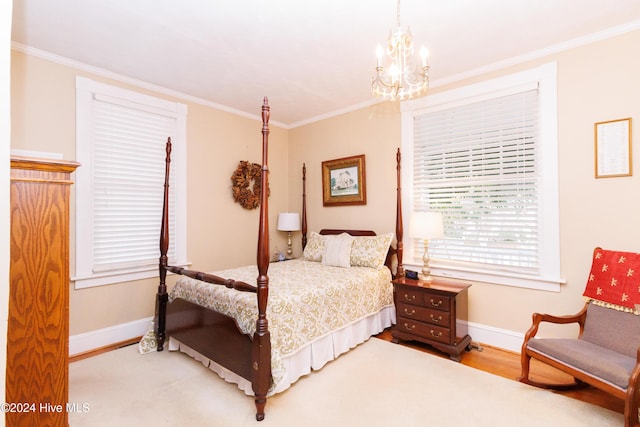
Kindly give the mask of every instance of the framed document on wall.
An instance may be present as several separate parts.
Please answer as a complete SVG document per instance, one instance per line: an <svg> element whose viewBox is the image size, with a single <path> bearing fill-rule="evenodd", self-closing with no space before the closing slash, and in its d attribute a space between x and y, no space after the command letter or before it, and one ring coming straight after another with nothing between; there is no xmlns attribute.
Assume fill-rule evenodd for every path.
<svg viewBox="0 0 640 427"><path fill-rule="evenodd" d="M595 123L595 178L632 176L632 153L631 130L631 118Z"/></svg>

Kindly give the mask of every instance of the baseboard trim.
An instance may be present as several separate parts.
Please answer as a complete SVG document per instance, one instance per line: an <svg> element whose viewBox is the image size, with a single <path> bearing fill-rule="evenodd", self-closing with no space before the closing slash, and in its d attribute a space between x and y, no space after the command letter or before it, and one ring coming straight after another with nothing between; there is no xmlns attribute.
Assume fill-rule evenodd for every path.
<svg viewBox="0 0 640 427"><path fill-rule="evenodd" d="M138 336L127 340L115 343L95 349L91 350L81 353L70 356L68 361L71 363L91 357L114 350L127 346L131 345L136 344L142 339L142 336Z"/></svg>
<svg viewBox="0 0 640 427"><path fill-rule="evenodd" d="M134 321L98 330L71 336L69 340L69 357L78 357L84 354L130 341L144 335L148 330L153 320L152 316ZM467 329L474 342L483 344L519 353L524 339L524 334L490 326L462 320L458 320L458 327Z"/></svg>
<svg viewBox="0 0 640 427"><path fill-rule="evenodd" d="M476 323L458 320L459 327L467 328L468 334L472 337L472 341L476 343L480 343L515 352L520 353L522 344L524 339L524 334L490 326Z"/></svg>
<svg viewBox="0 0 640 427"><path fill-rule="evenodd" d="M69 354L71 358L106 347L112 346L116 344L129 341L137 337L143 336L150 328L153 317L146 318L93 331L74 335L69 337Z"/></svg>

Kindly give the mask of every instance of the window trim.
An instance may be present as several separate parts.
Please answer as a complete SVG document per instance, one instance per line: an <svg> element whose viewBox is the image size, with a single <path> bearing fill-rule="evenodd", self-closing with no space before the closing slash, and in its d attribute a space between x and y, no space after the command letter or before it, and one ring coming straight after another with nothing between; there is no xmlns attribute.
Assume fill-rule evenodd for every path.
<svg viewBox="0 0 640 427"><path fill-rule="evenodd" d="M540 259L541 271L539 276L532 276L498 272L462 266L450 267L439 266L437 260L432 260L430 264L432 274L459 279L550 291L559 292L561 284L565 282L561 277L560 268L559 190L558 163L558 137L557 64L553 62L528 70L438 93L401 104L401 137L404 159L413 159L413 117L428 112L472 103L525 90L537 86L539 90L539 133L541 143L536 147L539 151L536 158L540 169L540 203L544 203L544 208L539 210L545 214L540 216ZM405 161L402 170L402 180L408 184L403 187L403 199L407 208L403 215L403 222L407 224L414 205L413 194L413 161ZM412 260L416 259L412 244L405 244L407 264L418 269L422 266Z"/></svg>
<svg viewBox="0 0 640 427"><path fill-rule="evenodd" d="M176 204L175 234L172 238L175 243L176 259L170 261L175 265L187 265L186 246L186 128L187 105L162 99L114 86L94 81L86 77L76 76L76 159L82 165L76 170L75 199L75 276L70 277L76 289L80 289L123 282L156 277L158 273L157 266L135 267L97 273L91 271L93 251L91 247L93 239L80 238L91 234L92 226L92 155L93 143L88 143L92 137L92 106L94 97L114 97L170 114L176 118L176 134L172 136L172 171L176 179L174 188ZM158 224L158 239L160 232L160 224Z"/></svg>

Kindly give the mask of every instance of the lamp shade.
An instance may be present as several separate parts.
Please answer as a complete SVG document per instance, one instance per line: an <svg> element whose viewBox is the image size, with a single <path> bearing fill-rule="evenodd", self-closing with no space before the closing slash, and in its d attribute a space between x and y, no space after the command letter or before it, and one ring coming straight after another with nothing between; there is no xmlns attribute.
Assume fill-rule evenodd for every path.
<svg viewBox="0 0 640 427"><path fill-rule="evenodd" d="M412 212L410 217L409 232L410 237L414 238L429 239L435 239L444 237L443 222L442 214L439 212L434 212L430 211L428 212Z"/></svg>
<svg viewBox="0 0 640 427"><path fill-rule="evenodd" d="M298 213L283 212L279 214L277 228L280 231L296 231L300 230L300 217Z"/></svg>

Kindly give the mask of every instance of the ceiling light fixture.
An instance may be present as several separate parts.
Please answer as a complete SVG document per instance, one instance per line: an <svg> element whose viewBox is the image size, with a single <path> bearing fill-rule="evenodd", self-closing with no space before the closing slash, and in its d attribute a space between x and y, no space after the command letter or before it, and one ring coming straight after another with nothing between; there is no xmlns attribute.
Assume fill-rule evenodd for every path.
<svg viewBox="0 0 640 427"><path fill-rule="evenodd" d="M378 98L395 101L415 98L426 94L429 82L428 73L430 68L427 64L427 50L423 45L420 51L421 64L415 64L413 43L408 26L406 32L400 28L400 0L397 1L397 26L395 31L390 31L387 43L386 50L378 44L376 53L377 57L376 74L372 79L371 84L372 93Z"/></svg>

